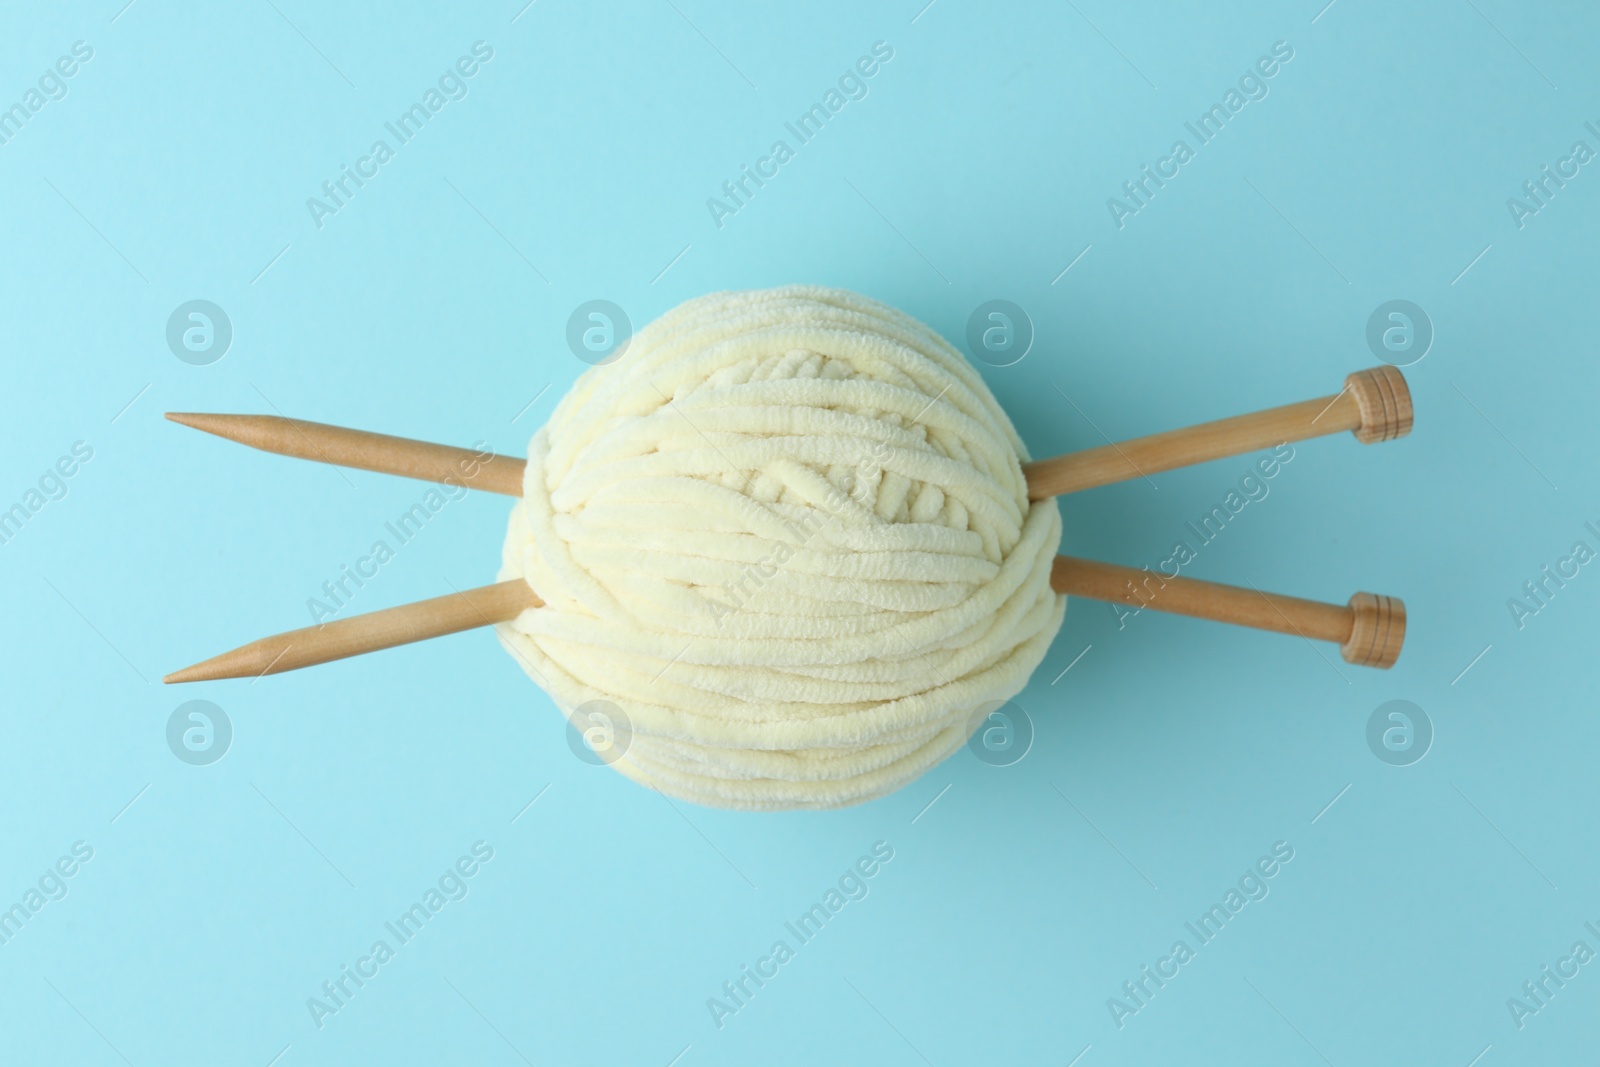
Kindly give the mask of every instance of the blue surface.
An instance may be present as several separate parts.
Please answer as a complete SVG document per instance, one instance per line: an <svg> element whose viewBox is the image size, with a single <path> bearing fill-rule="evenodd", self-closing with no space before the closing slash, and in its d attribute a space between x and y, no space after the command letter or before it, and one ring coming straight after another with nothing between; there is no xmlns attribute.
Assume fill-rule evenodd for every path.
<svg viewBox="0 0 1600 1067"><path fill-rule="evenodd" d="M1594 843L1597 568L1574 558L1575 541L1600 551L1594 317L1600 178L1591 162L1534 202L1522 186L1600 141L1593 5L1472 0L1032 5L739 5L704 2L322 5L105 0L2 16L0 105L23 104L0 147L4 359L0 505L28 512L0 547L5 679L0 902L23 905L0 949L0 1042L6 1064L636 1063L1567 1064L1600 1045L1600 967L1570 958L1575 942L1600 951L1600 865ZM164 422L164 409L275 413L517 453L584 365L566 347L567 316L588 299L614 300L637 326L701 292L801 281L854 288L907 310L960 344L972 309L994 297L1021 305L1037 333L1026 359L982 370L1037 456L1334 392L1346 372L1374 364L1367 318L1387 300L1413 300L1433 324L1432 348L1407 368L1418 416L1411 438L1367 449L1346 436L1306 442L1184 573L1336 602L1361 589L1404 597L1412 629L1394 671L1359 670L1298 639L1077 602L1021 705L1037 732L1026 758L1002 768L962 753L895 797L832 814L743 815L676 805L573 757L551 704L485 632L263 680L162 687L163 672L309 619L307 604L426 494L421 484L261 455ZM1069 551L1151 566L1252 469L1252 455L1064 499ZM475 493L447 502L341 610L370 610L493 580L508 503ZM732 215L707 207L878 42L894 54ZM167 319L191 299L220 305L234 332L224 358L195 366L168 348ZM167 722L191 698L223 707L233 732L224 758L201 766L176 758ZM1422 759L1397 767L1368 746L1368 719L1391 699L1420 707L1434 735ZM785 929L879 843L893 858L807 943ZM482 41L493 57L443 82L439 110L403 144L384 130ZM707 1005L781 939L793 955L731 1015ZM1138 204L1121 191L1182 138L1193 155ZM1244 78L1239 109L1207 144L1186 128ZM1240 911L1206 944L1186 927L1241 884ZM441 909L404 943L386 928L433 886ZM306 201L358 164L373 173L329 214ZM313 1012L347 965L376 975ZM1547 565L1571 575L1533 602L1522 590ZM393 158L361 164L382 138Z"/></svg>

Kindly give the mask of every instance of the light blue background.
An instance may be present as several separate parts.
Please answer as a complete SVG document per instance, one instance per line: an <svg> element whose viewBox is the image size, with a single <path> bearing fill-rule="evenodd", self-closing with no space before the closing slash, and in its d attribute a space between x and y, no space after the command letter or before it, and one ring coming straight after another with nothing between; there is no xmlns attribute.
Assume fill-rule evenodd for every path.
<svg viewBox="0 0 1600 1067"><path fill-rule="evenodd" d="M79 439L95 456L0 552L4 671L0 903L10 903L80 838L95 856L0 952L0 1060L34 1064L631 1063L1452 1064L1573 1063L1600 1046L1600 964L1586 967L1519 1031L1505 1003L1600 921L1595 825L1597 568L1587 567L1519 631L1506 601L1600 522L1594 317L1600 178L1589 165L1519 230L1505 202L1600 120L1593 6L1480 0L989 5L538 2L346 5L105 0L0 19L0 103L10 104L79 39L95 56L0 152L0 312L4 325L0 507L11 505ZM705 291L795 282L848 286L907 310L960 344L970 310L996 296L1024 306L1038 333L1026 360L983 373L1037 456L1334 392L1347 372L1373 364L1364 325L1383 300L1417 301L1438 331L1428 357L1408 369L1418 417L1411 438L1369 449L1344 436L1310 442L1186 573L1336 602L1361 589L1404 597L1412 629L1392 672L1347 667L1331 647L1146 612L1120 629L1105 606L1078 600L1022 704L1038 732L1025 760L996 769L963 752L896 796L839 813L743 815L671 803L572 756L554 708L484 631L264 680L163 688L163 672L308 620L305 602L424 493L422 484L259 454L162 421L164 409L277 413L518 454L583 366L563 342L571 309L598 296L643 322ZM1246 471L1244 457L1063 499L1069 552L1152 565ZM351 603L368 611L493 580L508 502L477 492L443 510ZM477 840L496 850L469 886L319 1031L305 1003ZM1107 1002L1280 839L1296 850L1271 887L1119 1030ZM479 39L495 52L468 87L320 230L304 204ZM880 39L895 58L721 230L704 203ZM895 858L720 1031L705 1005L879 839ZM1121 230L1105 203L1281 39L1295 58ZM165 346L168 314L194 297L225 307L236 337L220 363L191 367ZM1422 706L1438 736L1415 766L1389 767L1366 747L1367 717L1391 698ZM236 733L220 763L190 767L166 747L167 717L191 697L224 706Z"/></svg>

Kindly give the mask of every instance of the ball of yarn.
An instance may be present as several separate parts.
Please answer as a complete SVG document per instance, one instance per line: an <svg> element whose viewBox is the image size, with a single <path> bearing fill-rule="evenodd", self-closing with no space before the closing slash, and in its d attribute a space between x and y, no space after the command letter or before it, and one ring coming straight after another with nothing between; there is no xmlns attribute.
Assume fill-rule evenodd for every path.
<svg viewBox="0 0 1600 1067"><path fill-rule="evenodd" d="M1021 467L1027 453L1009 420L976 372L950 344L908 315L848 291L796 286L761 291L720 293L688 301L639 332L618 361L585 371L529 445L523 497L511 516L499 579L524 578L545 603L498 627L502 641L568 716L597 700L616 706L628 724L611 765L626 775L671 796L707 805L754 810L836 807L878 797L905 785L962 746L976 725L975 709L1020 692L1060 626L1066 599L1052 592L1048 573L1062 533L1054 501L1029 503Z"/></svg>

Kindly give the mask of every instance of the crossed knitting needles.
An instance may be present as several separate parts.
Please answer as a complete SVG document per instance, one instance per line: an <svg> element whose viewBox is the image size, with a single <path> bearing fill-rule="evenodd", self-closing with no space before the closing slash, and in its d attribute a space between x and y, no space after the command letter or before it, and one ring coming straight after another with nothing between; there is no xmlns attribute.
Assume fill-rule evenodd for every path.
<svg viewBox="0 0 1600 1067"><path fill-rule="evenodd" d="M1338 394L1024 464L1029 500L1039 500L1278 445L1349 430L1363 443L1386 441L1408 434L1413 424L1412 402L1402 373L1383 366L1350 374ZM1398 598L1357 592L1346 605L1335 605L1061 555L1052 562L1051 587L1058 593L1127 604L1335 643L1351 664L1388 668L1397 660L1405 634L1405 608ZM288 671L510 620L543 602L520 578L266 637L165 676L166 684L254 676ZM277 416L167 413L172 421L266 451L314 461L436 482L452 482L520 498L526 460Z"/></svg>

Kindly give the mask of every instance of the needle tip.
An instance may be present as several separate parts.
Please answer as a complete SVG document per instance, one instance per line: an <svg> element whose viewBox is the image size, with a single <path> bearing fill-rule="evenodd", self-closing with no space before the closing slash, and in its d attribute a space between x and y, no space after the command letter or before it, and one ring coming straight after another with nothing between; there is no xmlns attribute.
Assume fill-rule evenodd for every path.
<svg viewBox="0 0 1600 1067"><path fill-rule="evenodd" d="M216 418L203 413L177 412L165 412L164 417L168 420L181 425L203 430L207 429L211 419Z"/></svg>
<svg viewBox="0 0 1600 1067"><path fill-rule="evenodd" d="M234 661L237 657L232 654L225 654L186 667L165 675L162 680L164 684L176 684L201 681L206 681L245 676L246 672L239 670Z"/></svg>

